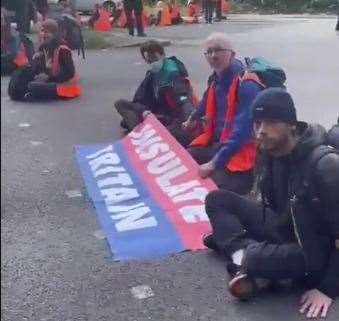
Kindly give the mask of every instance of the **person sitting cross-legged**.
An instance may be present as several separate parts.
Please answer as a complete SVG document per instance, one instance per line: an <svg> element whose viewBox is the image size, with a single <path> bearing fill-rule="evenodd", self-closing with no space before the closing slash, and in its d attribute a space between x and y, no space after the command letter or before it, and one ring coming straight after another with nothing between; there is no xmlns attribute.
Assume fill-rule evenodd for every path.
<svg viewBox="0 0 339 321"><path fill-rule="evenodd" d="M166 126L169 131L183 146L187 146L194 137L182 128L182 124L188 117L194 108L194 96L192 88L188 79L188 73L183 63L175 57L166 57L164 48L158 41L149 41L140 47L141 55L149 66L149 68L144 79L139 86L132 101L121 99L115 102L115 108L123 119L121 125L129 132L143 120L143 115L145 111L150 111Z"/></svg>
<svg viewBox="0 0 339 321"><path fill-rule="evenodd" d="M339 151L328 146L328 138L326 130L321 125L312 125L297 121L295 105L290 94L283 89L277 88L269 88L261 92L253 103L254 130L261 153L257 172L262 201L253 200L225 190L213 191L207 195L205 207L213 229L213 233L205 236L203 240L206 246L217 251L226 258L228 271L231 277L228 287L231 294L240 299L250 299L257 290L262 289L273 283L278 284L287 281L307 287L300 303L300 312L306 314L308 318L326 317L328 309L339 292Z"/></svg>
<svg viewBox="0 0 339 321"><path fill-rule="evenodd" d="M213 33L207 38L205 56L213 71L208 81L208 86L198 107L183 125L186 130L195 127L197 122L203 122L205 128L203 133L192 141L188 150L191 155L200 165L199 174L202 178L211 177L219 188L224 188L242 194L248 193L252 187L253 179L253 169L255 161L256 150L252 135L252 122L250 114L250 105L257 94L265 87L248 74L240 75L243 70L243 64L235 58L235 53L230 42L223 33Z"/></svg>

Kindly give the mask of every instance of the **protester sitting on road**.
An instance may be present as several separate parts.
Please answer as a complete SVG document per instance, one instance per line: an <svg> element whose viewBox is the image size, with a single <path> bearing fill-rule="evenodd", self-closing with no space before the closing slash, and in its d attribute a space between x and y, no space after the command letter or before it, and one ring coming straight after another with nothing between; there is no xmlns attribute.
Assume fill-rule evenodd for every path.
<svg viewBox="0 0 339 321"><path fill-rule="evenodd" d="M320 316L325 317L332 302L339 294L339 157L338 150L328 147L326 130L319 125L311 125L297 121L296 112L292 98L283 88L268 88L259 94L253 104L254 128L262 159L258 173L262 202L251 200L226 190L213 191L206 197L206 208L214 233L204 237L204 244L226 257L228 270L230 274L229 290L231 294L240 299L249 299L257 289L262 289L272 282L278 284L282 281L297 281L309 288L302 297L300 305L300 312L314 318Z"/></svg>
<svg viewBox="0 0 339 321"><path fill-rule="evenodd" d="M187 12L189 17L194 19L187 21L187 19L183 20L186 22L196 23L200 22L198 21L200 14L201 8L198 3L198 0L193 0L189 1L187 6L188 8Z"/></svg>
<svg viewBox="0 0 339 321"><path fill-rule="evenodd" d="M157 18L156 25L161 27L170 26L172 23L172 21L169 6L163 1L158 1L156 5L157 13Z"/></svg>
<svg viewBox="0 0 339 321"><path fill-rule="evenodd" d="M76 74L71 51L60 38L57 22L51 19L48 19L43 22L43 42L33 60L33 65L40 66L35 70L39 70L33 81L28 84L28 92L25 96L26 100L52 99L59 98L73 98L81 95L81 91Z"/></svg>
<svg viewBox="0 0 339 321"><path fill-rule="evenodd" d="M183 21L181 17L180 9L179 9L178 5L177 5L175 0L171 0L169 4L168 4L170 16L171 16L171 24L173 25L182 23Z"/></svg>
<svg viewBox="0 0 339 321"><path fill-rule="evenodd" d="M8 75L12 73L16 69L21 66L26 64L28 61L24 46L17 31L11 27L9 18L6 15L6 10L2 8L1 11L1 75Z"/></svg>
<svg viewBox="0 0 339 321"><path fill-rule="evenodd" d="M242 194L248 193L252 187L253 177L253 170L255 159L255 147L252 141L252 123L250 115L250 105L257 94L263 89L262 85L251 79L243 77L240 82L239 75L243 68L242 63L235 58L235 52L225 34L219 33L213 33L207 38L205 56L214 73L208 78L208 86L198 107L183 125L187 129L193 128L197 121L203 121L205 125L205 132L191 142L191 146L188 150L194 159L200 164L199 175L204 178L210 176L218 186Z"/></svg>
<svg viewBox="0 0 339 321"><path fill-rule="evenodd" d="M140 49L141 55L150 67L135 94L132 102L122 99L115 102L115 108L123 118L121 126L130 131L143 120L143 113L147 110L151 111L167 128L176 139L184 146L188 145L192 138L191 134L184 131L181 125L192 112L194 98L192 88L188 79L188 74L184 64L175 57L166 57L163 46L158 41L147 41Z"/></svg>
<svg viewBox="0 0 339 321"><path fill-rule="evenodd" d="M111 13L103 6L98 5L100 4L96 4L94 8L93 13L88 22L89 26L96 31L101 32L107 32L112 31L112 26L110 21Z"/></svg>

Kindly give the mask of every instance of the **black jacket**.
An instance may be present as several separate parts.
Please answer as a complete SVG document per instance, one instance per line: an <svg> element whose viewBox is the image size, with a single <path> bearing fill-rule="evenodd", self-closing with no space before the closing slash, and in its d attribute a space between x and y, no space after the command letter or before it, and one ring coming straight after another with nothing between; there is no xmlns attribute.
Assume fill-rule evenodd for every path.
<svg viewBox="0 0 339 321"><path fill-rule="evenodd" d="M339 295L339 156L338 151L332 150L325 146L327 141L327 134L325 129L319 125L308 125L304 123L299 123L298 127L300 138L293 152L283 159L275 159L267 155L262 155L260 177L261 177L260 186L264 206L271 208L279 214L278 230L282 233L282 242L298 241L303 250L305 257L307 272L306 280L309 286L317 288L327 295L333 298ZM328 153L313 164L314 152L320 149L329 149Z"/></svg>
<svg viewBox="0 0 339 321"><path fill-rule="evenodd" d="M166 58L174 61L178 68L178 72L171 72L171 80L168 85L159 89L159 93L155 96L156 86L156 82L153 74L151 71L147 71L144 79L137 89L133 99L133 101L145 105L153 113L162 116L170 121L171 120L177 119L181 121L185 121L191 113L193 109L193 105L192 100L193 94L191 86L188 80L188 73L183 63L175 57Z"/></svg>

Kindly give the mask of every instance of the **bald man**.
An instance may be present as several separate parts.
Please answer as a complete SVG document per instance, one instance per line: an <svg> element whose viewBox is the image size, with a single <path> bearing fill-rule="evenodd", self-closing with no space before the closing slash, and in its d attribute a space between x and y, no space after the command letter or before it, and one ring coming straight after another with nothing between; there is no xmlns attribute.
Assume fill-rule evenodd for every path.
<svg viewBox="0 0 339 321"><path fill-rule="evenodd" d="M198 107L183 125L187 129L193 128L199 121L204 123L204 132L192 142L189 151L192 157L200 164L199 175L203 178L210 176L219 188L227 189L240 194L247 194L251 189L253 182L253 170L255 155L255 148L251 142L252 124L250 114L250 106L256 95L264 88L253 80L247 80L240 77L244 68L241 62L235 58L235 51L224 33L212 33L206 41L204 55L213 72L208 81L208 86Z"/></svg>

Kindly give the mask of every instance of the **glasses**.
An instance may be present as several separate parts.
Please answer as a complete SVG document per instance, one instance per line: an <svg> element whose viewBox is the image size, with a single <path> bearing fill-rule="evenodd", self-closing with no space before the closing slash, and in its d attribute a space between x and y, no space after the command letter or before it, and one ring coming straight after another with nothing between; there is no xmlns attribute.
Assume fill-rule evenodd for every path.
<svg viewBox="0 0 339 321"><path fill-rule="evenodd" d="M227 52L227 51L232 53L234 52L230 49L220 48L209 48L205 53L204 51L204 55L207 57L211 57L214 53L216 55L220 53L221 52Z"/></svg>

